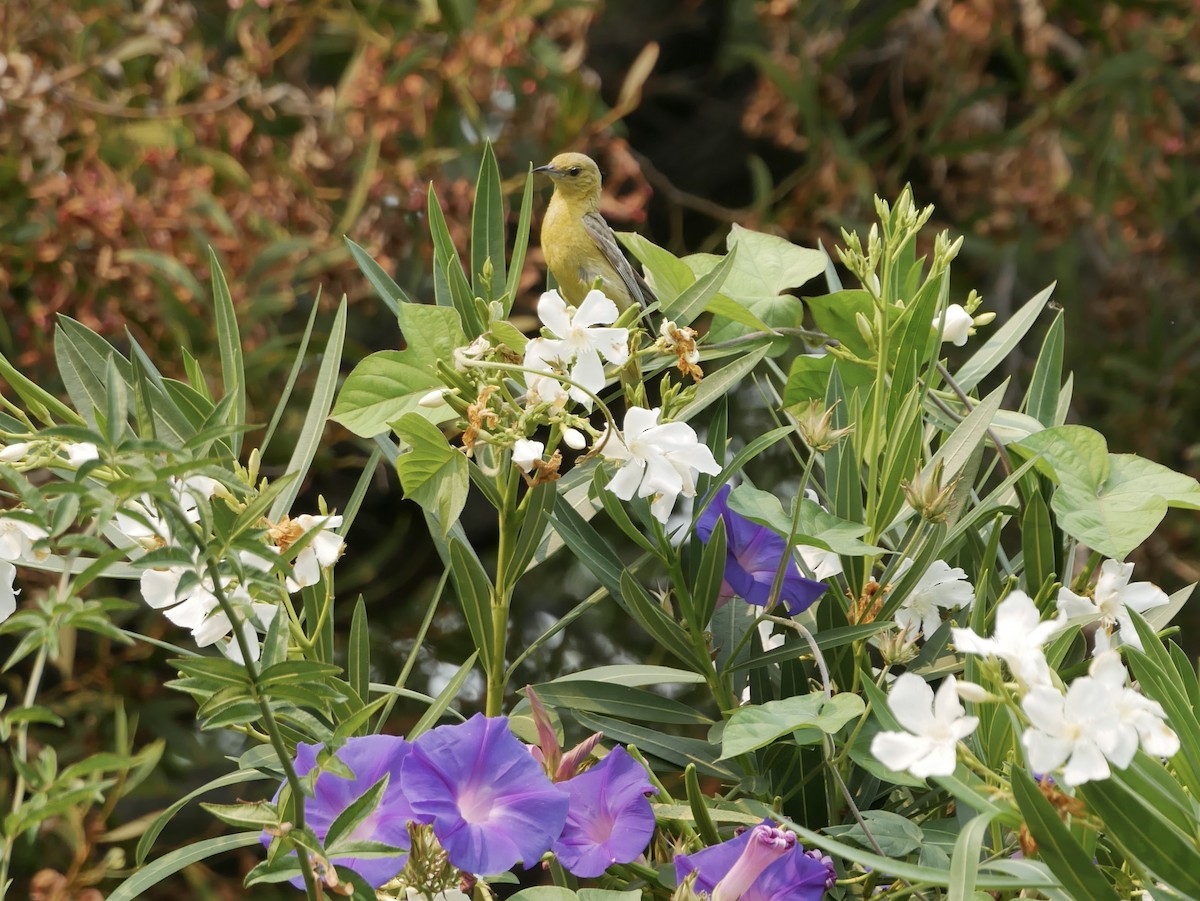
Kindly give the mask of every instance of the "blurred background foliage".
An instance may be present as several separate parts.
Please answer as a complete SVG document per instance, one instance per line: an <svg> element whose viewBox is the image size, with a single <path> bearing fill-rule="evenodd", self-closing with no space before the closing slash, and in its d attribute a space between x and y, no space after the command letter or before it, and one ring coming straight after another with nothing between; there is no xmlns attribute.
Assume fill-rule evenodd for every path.
<svg viewBox="0 0 1200 901"><path fill-rule="evenodd" d="M565 149L586 150L606 170L605 214L618 230L636 229L677 253L713 249L734 222L828 248L872 218L872 195L895 197L906 182L938 210L933 225L968 236L956 268L956 294L977 286L1001 317L1054 278L1066 313L1076 417L1106 434L1112 451L1139 453L1193 475L1200 470L1200 162L1200 34L1200 3L1072 0L610 0L605 5L578 0L5 0L0 12L0 350L39 382L54 385L53 326L58 313L78 319L120 345L127 327L169 373L185 347L202 361L215 359L205 248L217 249L240 313L253 420L266 418L312 305L348 295L352 303L346 367L373 349L397 346L399 332L353 264L341 236L359 242L414 298L432 297L426 210L430 184L461 247L467 242L471 187L486 137L515 191L528 168ZM222 768L222 740L196 734L189 700L162 691L164 654L141 646L80 648L62 661L44 701L67 715L80 754L104 746L119 699L141 713L141 730L171 747L142 810L74 812L18 875L38 900L78 898L121 862L103 857L123 836L109 833ZM366 595L379 641L400 665L436 574L418 516L397 515L395 480L381 477L338 568L340 593ZM1195 518L1179 516L1139 551L1139 574L1171 590L1200 577ZM343 503L366 453L331 426L329 447L312 480L333 506ZM253 850L221 875L193 866L164 897L234 897ZM540 666L560 669L575 654L613 659L624 638L581 631ZM527 306L545 281L535 246L526 272ZM164 619L142 611L132 626L171 639ZM462 629L448 607L434 621L433 638ZM213 831L216 822L199 812L177 838ZM526 616L533 634L559 605L551 600ZM430 656L420 671L435 682L442 663ZM21 674L9 672L3 688L19 696Z"/></svg>

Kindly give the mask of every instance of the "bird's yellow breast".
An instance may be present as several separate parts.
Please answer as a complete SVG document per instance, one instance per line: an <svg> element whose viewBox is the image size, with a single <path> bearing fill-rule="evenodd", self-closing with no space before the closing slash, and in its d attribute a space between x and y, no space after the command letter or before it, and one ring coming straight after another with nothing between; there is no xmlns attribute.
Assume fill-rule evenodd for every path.
<svg viewBox="0 0 1200 901"><path fill-rule="evenodd" d="M622 308L628 306L632 301L618 274L605 258L583 225L583 215L588 211L582 203L573 204L556 191L549 204L542 224L541 245L547 265L559 286L560 293L572 305L579 306L597 278L601 279L601 290Z"/></svg>

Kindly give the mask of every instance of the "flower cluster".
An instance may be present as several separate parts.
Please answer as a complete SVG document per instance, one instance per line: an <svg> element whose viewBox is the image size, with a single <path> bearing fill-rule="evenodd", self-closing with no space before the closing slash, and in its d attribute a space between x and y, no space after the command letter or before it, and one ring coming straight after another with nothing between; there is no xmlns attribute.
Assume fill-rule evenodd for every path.
<svg viewBox="0 0 1200 901"><path fill-rule="evenodd" d="M1180 749L1178 735L1168 727L1163 706L1130 687L1128 672L1111 643L1110 631L1119 630L1121 642L1132 644L1136 639L1129 610L1141 612L1167 601L1161 590L1144 583L1129 585L1133 565L1105 561L1094 591L1094 602L1063 588L1058 597L1056 616L1044 620L1032 598L1023 591L1012 591L996 608L993 634L986 638L967 628L952 628L952 637L957 650L1004 664L1012 678L1020 710L1028 724L1021 737L1031 769L1044 773L1058 772L1067 787L1110 777L1111 767L1128 768L1139 746L1152 756L1171 757ZM896 679L889 693L889 708L906 732L880 732L872 741L871 752L886 765L920 777L952 774L956 764L958 742L976 729L978 718L965 715L958 695L979 702L999 700L979 685L959 684L949 675L935 694L921 677L907 672ZM1055 676L1045 654L1045 644L1072 626L1098 621L1095 654L1087 675L1077 677L1065 688Z"/></svg>
<svg viewBox="0 0 1200 901"><path fill-rule="evenodd" d="M215 581L201 550L178 531L150 495L129 502L116 514L110 532L116 544L136 550L135 556L162 548L178 548L189 561L165 566L148 565L142 572L140 584L142 598L176 625L189 629L199 647L214 645L234 661L243 662L240 642L230 637L235 629L242 634L252 659L257 659L260 651L259 633L267 630L279 609L278 582L271 577L282 555L303 539L304 543L284 575L284 587L292 593L320 582L322 572L335 564L345 545L334 531L343 522L340 516L306 514L269 525L262 545L234 550L218 563ZM200 505L210 500L220 489L219 483L202 475L182 479L170 478L168 486L175 515L181 515L186 524L195 525L201 521ZM221 609L217 594L223 594L235 616Z"/></svg>
<svg viewBox="0 0 1200 901"><path fill-rule="evenodd" d="M351 868L376 888L400 874L410 862L419 869L428 861L411 861L410 823L428 827L451 865L466 874L495 875L520 863L531 866L550 850L574 876L597 877L613 863L628 863L642 855L656 825L647 795L654 790L644 769L621 747L614 748L595 766L562 782L553 783L535 757L509 730L507 717L488 718L479 713L464 723L438 727L410 741L392 735L350 739L336 754L354 776L348 779L329 771L320 772L304 808L308 823L323 842L337 816L386 775L389 779L377 807L329 850L329 861L311 861L319 877L334 878L326 864ZM394 855L364 859L337 853L343 840L373 840L396 848ZM308 773L316 763L318 746L300 745L296 761L298 773Z"/></svg>
<svg viewBox="0 0 1200 901"><path fill-rule="evenodd" d="M525 346L524 367L545 372L544 376L527 373L526 382L530 395L538 401L558 407L564 406L569 398L590 409L593 395L602 390L606 382L603 361L619 366L628 361L628 329L607 327L619 317L619 311L614 302L598 290L591 290L577 309L572 310L557 291L545 292L539 299L537 307L538 315L550 337L536 337ZM568 388L554 375L564 375L577 384Z"/></svg>

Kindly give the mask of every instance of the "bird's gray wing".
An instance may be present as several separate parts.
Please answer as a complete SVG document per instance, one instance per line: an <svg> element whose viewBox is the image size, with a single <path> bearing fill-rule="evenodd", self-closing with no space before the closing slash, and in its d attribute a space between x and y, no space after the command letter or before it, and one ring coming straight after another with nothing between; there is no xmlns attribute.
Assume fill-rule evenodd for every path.
<svg viewBox="0 0 1200 901"><path fill-rule="evenodd" d="M631 298L637 300L645 307L657 301L651 288L629 263L618 244L612 230L597 211L590 211L583 216L584 228L623 282Z"/></svg>

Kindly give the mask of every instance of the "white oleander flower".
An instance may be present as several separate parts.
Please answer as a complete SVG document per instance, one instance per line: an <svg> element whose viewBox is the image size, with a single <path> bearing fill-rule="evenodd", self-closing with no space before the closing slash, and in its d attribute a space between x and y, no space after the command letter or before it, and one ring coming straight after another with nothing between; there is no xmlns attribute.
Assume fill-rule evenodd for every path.
<svg viewBox="0 0 1200 901"><path fill-rule="evenodd" d="M974 600L974 588L967 579L965 571L960 568L952 568L944 561L935 559L921 576L911 592L904 598L894 616L897 626L915 635L919 632L928 638L941 624L941 609L969 608ZM912 566L914 561L906 557L898 567L892 580L895 584Z"/></svg>
<svg viewBox="0 0 1200 901"><path fill-rule="evenodd" d="M1147 753L1159 756L1173 756L1179 749L1179 737L1165 724L1165 713L1160 705L1127 685L1127 673L1116 651L1108 650L1094 658L1088 675L1075 679L1065 693L1049 685L1034 687L1022 701L1022 707L1031 723L1022 736L1030 767L1038 772L1050 772L1062 768L1062 781L1069 786L1109 778L1113 766L1123 769L1129 766L1140 744Z"/></svg>
<svg viewBox="0 0 1200 901"><path fill-rule="evenodd" d="M545 403L560 409L565 406L570 396L566 388L560 380L554 376L556 369L552 362L556 351L552 343L547 339L538 337L531 340L526 344L523 361L523 366L528 370L536 370L547 374L543 375L525 372L525 381L530 404Z"/></svg>
<svg viewBox="0 0 1200 901"><path fill-rule="evenodd" d="M49 551L35 549L34 545L37 541L47 538L49 534L46 529L13 516L0 516L0 560L16 563L23 561L33 562L47 559Z"/></svg>
<svg viewBox="0 0 1200 901"><path fill-rule="evenodd" d="M658 521L665 524L678 496L691 497L695 495L695 477L698 472L715 475L721 470L708 447L701 443L695 431L684 422L659 423L660 408L631 407L626 412L623 432L609 436L607 429L596 444L603 447L603 457L621 464L607 488L621 500L630 500L635 496L652 498L651 511Z"/></svg>
<svg viewBox="0 0 1200 901"><path fill-rule="evenodd" d="M994 629L992 638L981 637L970 628L952 628L952 641L960 652L996 658L1004 661L1015 679L1026 689L1039 685L1051 685L1051 679L1043 648L1046 642L1063 630L1067 624L1061 617L1043 621L1034 601L1024 591L1014 590L996 607Z"/></svg>
<svg viewBox="0 0 1200 901"><path fill-rule="evenodd" d="M1101 625L1096 634L1094 655L1099 655L1114 645L1125 644L1142 651L1142 644L1133 625L1129 610L1142 614L1151 609L1167 604L1169 599L1165 592L1149 582L1129 583L1135 566L1131 563L1125 564L1112 560L1105 560L1101 566L1100 573L1091 597L1078 595L1064 587L1059 590L1057 606L1060 615L1073 624L1083 625L1096 622Z"/></svg>
<svg viewBox="0 0 1200 901"><path fill-rule="evenodd" d="M99 458L99 451L95 444L88 442L82 442L62 445L62 450L66 453L69 466L79 467L88 462Z"/></svg>
<svg viewBox="0 0 1200 901"><path fill-rule="evenodd" d="M0 623L7 619L16 611L16 595L20 593L15 587L16 566L7 560L0 560Z"/></svg>
<svg viewBox="0 0 1200 901"><path fill-rule="evenodd" d="M844 571L840 556L836 552L806 545L797 545L797 550L801 559L810 572L815 580L821 581L840 574ZM804 493L806 497L828 512L813 489L806 489Z"/></svg>
<svg viewBox="0 0 1200 901"><path fill-rule="evenodd" d="M529 473L535 462L542 460L545 445L541 442L522 438L515 442L512 449L512 461L522 472Z"/></svg>
<svg viewBox="0 0 1200 901"><path fill-rule="evenodd" d="M153 498L147 494L129 502L114 515L113 527L128 540L149 550L171 543L172 532L167 517L160 514ZM206 476L193 475L182 479L173 476L168 479L168 485L174 502L188 523L199 523L200 517L198 506L201 499L208 500L214 495L219 483Z"/></svg>
<svg viewBox="0 0 1200 901"><path fill-rule="evenodd" d="M880 732L872 739L871 752L883 764L893 770L906 771L919 778L951 775L956 767L958 742L973 732L978 724L978 717L966 716L958 695L955 676L947 676L936 693L920 676L907 672L897 677L888 695L888 705L896 719L906 732Z"/></svg>
<svg viewBox="0 0 1200 901"><path fill-rule="evenodd" d="M163 610L164 616L174 624L189 629L198 646L205 647L220 642L220 650L236 662L244 662L236 640L221 641L233 631L233 625L228 615L220 608L211 577L198 560L190 565L178 565L163 569L147 569L143 571L140 584L143 599L152 607ZM221 582L223 591L234 610L251 651L251 658L257 661L259 650L258 628L267 629L279 608L273 604L255 601L244 584L235 583L232 577L222 577ZM245 551L238 553L245 568L264 573L271 569L272 562L268 557L269 550L265 547L261 555Z"/></svg>
<svg viewBox="0 0 1200 901"><path fill-rule="evenodd" d="M553 337L544 339L534 354L547 363L555 362L569 373L569 378L596 394L603 389L606 381L603 360L618 366L629 360L628 329L606 327L618 318L619 311L615 303L598 290L591 290L578 308L572 310L556 290L541 294L538 303L538 316ZM570 397L589 409L592 402L588 393L573 385L568 391Z"/></svg>
<svg viewBox="0 0 1200 901"><path fill-rule="evenodd" d="M270 528L268 534L280 553L285 552L304 534L315 529L319 532L300 551L292 562L292 574L286 578L286 590L293 593L321 581L323 570L333 566L342 554L345 546L341 536L332 531L342 525L343 517L335 515L318 515L302 514L294 519L286 517Z"/></svg>
<svg viewBox="0 0 1200 901"><path fill-rule="evenodd" d="M933 320L933 328L938 330L944 320L944 328L942 332L942 343L951 342L958 347L966 344L973 324L973 318L960 304L950 304L943 313Z"/></svg>

